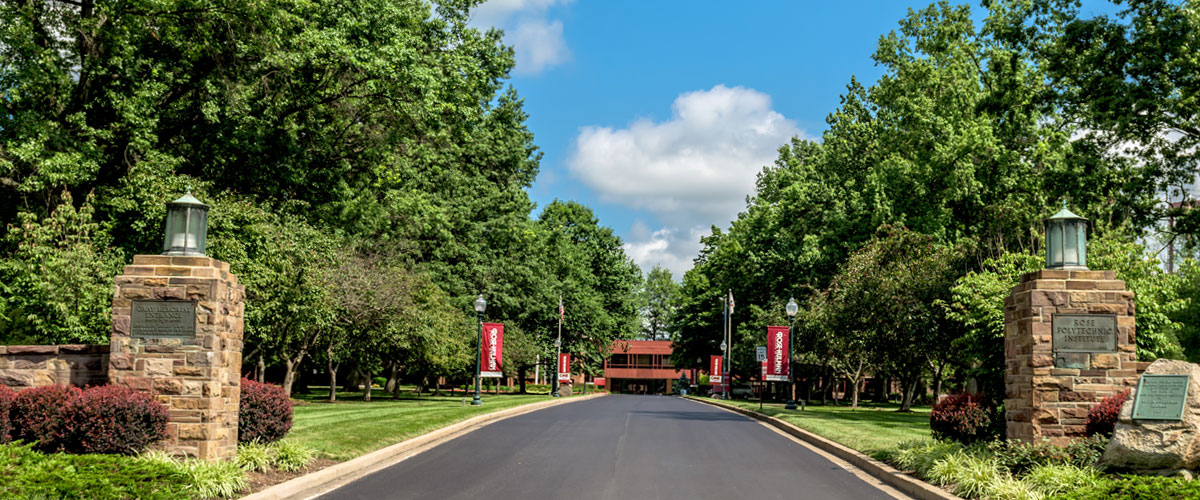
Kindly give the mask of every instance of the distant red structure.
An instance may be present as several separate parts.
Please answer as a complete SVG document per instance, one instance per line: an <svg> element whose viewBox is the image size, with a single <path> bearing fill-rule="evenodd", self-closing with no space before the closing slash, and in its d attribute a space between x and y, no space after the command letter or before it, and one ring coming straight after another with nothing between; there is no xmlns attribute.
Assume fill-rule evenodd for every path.
<svg viewBox="0 0 1200 500"><path fill-rule="evenodd" d="M670 341L646 340L618 340L613 343L611 353L604 366L604 378L609 390L615 393L654 394L671 393L683 372L672 365L670 358L673 350Z"/></svg>

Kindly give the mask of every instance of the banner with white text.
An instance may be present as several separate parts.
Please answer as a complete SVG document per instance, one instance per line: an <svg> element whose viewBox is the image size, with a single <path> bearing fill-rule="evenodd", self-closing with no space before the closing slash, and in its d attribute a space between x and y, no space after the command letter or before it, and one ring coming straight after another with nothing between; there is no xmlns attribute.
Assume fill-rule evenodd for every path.
<svg viewBox="0 0 1200 500"><path fill-rule="evenodd" d="M721 384L723 379L722 374L722 357L718 355L712 355L710 359L710 375L709 379L710 385L717 385Z"/></svg>
<svg viewBox="0 0 1200 500"><path fill-rule="evenodd" d="M502 365L503 323L482 323L482 339L481 368L480 377L486 377L499 378L503 376Z"/></svg>
<svg viewBox="0 0 1200 500"><path fill-rule="evenodd" d="M789 328L784 326L769 326L767 340L768 355L767 360L767 371L764 377L766 381L785 382L789 380L790 361L789 336Z"/></svg>
<svg viewBox="0 0 1200 500"><path fill-rule="evenodd" d="M571 382L570 363L570 353L562 353L559 355L558 366L558 381L561 383L567 383Z"/></svg>

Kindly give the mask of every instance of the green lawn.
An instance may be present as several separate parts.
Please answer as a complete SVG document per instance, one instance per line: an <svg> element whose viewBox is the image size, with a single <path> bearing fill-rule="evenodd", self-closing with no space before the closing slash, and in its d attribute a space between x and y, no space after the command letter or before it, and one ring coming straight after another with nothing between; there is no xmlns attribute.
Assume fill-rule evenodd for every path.
<svg viewBox="0 0 1200 500"><path fill-rule="evenodd" d="M784 409L782 403L766 403L761 413L780 418L797 426L879 459L882 452L894 447L901 442L924 439L930 439L929 416L929 407L913 407L913 413L900 413L895 411L899 405L860 404L860 409L852 410L847 406L807 406L806 411ZM728 401L740 407L757 411L759 406L757 401L736 401Z"/></svg>
<svg viewBox="0 0 1200 500"><path fill-rule="evenodd" d="M402 393L402 399L393 399L391 394L378 390L372 393L373 401L363 403L361 393L338 393L339 402L333 403L323 402L323 391L315 387L313 395L299 395L300 403L294 407L294 423L288 438L317 450L322 458L344 461L481 414L550 399L547 395L482 394L483 406L470 407L471 396L460 393L453 396L432 397L427 395L417 399L414 393Z"/></svg>

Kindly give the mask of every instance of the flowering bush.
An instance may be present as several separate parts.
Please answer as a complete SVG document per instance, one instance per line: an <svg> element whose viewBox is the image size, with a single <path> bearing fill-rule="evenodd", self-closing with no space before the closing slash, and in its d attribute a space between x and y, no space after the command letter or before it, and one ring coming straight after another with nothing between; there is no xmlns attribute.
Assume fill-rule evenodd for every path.
<svg viewBox="0 0 1200 500"><path fill-rule="evenodd" d="M1089 437L1097 434L1106 435L1112 434L1122 406L1130 394L1129 390L1122 392L1104 399L1098 404L1094 406L1089 410L1086 424L1086 432Z"/></svg>
<svg viewBox="0 0 1200 500"><path fill-rule="evenodd" d="M68 409L66 419L67 438L64 444L66 451L77 453L132 454L140 452L153 443L166 438L168 411L164 405L154 400L149 394L118 386L98 386L86 389L73 398Z"/></svg>
<svg viewBox="0 0 1200 500"><path fill-rule="evenodd" d="M932 433L935 438L957 441L963 443L970 443L986 440L992 437L992 425L994 418L994 411L983 398L977 395L963 393L948 397L934 406L930 415L930 425Z"/></svg>
<svg viewBox="0 0 1200 500"><path fill-rule="evenodd" d="M7 443L13 439L10 415L10 409L16 394L6 386L0 384L0 444Z"/></svg>
<svg viewBox="0 0 1200 500"><path fill-rule="evenodd" d="M68 386L50 385L25 389L16 393L10 413L14 429L13 438L33 443L36 449L48 451L57 451L62 447L68 436L66 421L69 404L81 391L77 388Z"/></svg>
<svg viewBox="0 0 1200 500"><path fill-rule="evenodd" d="M288 396L281 387L257 382L243 377L241 384L239 418L239 442L249 442L270 443L283 438L292 426L292 404Z"/></svg>

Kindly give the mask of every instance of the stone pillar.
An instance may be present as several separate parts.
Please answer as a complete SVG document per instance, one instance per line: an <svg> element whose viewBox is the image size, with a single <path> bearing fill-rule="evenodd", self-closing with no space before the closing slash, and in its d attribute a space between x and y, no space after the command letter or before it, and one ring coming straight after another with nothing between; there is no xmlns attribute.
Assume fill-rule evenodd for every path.
<svg viewBox="0 0 1200 500"><path fill-rule="evenodd" d="M1060 270L1042 270L1023 275L1005 302L1006 397L1005 401L1007 438L1029 442L1045 438L1061 443L1084 434L1088 410L1102 399L1135 386L1142 363L1136 363L1134 293L1126 290L1124 282L1116 279L1114 271Z"/></svg>
<svg viewBox="0 0 1200 500"><path fill-rule="evenodd" d="M150 392L169 409L168 438L163 445L168 452L210 460L232 457L236 453L242 347L244 288L228 270L228 264L206 257L186 257L138 254L115 280L112 335L108 377L110 383Z"/></svg>

